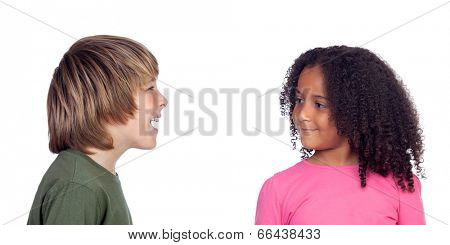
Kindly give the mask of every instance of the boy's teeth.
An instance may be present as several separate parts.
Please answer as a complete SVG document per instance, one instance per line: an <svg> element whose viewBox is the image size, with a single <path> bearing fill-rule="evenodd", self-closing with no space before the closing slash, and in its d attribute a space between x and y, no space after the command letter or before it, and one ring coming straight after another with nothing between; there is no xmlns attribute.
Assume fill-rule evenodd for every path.
<svg viewBox="0 0 450 245"><path fill-rule="evenodd" d="M153 119L150 121L150 123L152 127L157 129L158 127L158 125L159 119L157 118Z"/></svg>

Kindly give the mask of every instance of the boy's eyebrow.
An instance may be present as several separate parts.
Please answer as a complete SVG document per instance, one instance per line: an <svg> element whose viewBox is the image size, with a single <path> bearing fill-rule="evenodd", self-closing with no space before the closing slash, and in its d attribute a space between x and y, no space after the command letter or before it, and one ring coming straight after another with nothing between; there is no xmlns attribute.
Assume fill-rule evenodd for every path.
<svg viewBox="0 0 450 245"><path fill-rule="evenodd" d="M325 97L320 95L311 95L316 98L321 98L327 100L329 100ZM304 95L301 93L303 92L300 92L297 88L296 90L296 94Z"/></svg>

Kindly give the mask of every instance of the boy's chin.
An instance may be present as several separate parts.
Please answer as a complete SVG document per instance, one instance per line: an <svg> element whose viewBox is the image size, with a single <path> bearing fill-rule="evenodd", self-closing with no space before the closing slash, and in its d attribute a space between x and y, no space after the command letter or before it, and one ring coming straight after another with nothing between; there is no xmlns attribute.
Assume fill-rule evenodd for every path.
<svg viewBox="0 0 450 245"><path fill-rule="evenodd" d="M147 139L146 141L142 141L136 146L133 148L144 150L150 150L155 148L157 144L156 139Z"/></svg>

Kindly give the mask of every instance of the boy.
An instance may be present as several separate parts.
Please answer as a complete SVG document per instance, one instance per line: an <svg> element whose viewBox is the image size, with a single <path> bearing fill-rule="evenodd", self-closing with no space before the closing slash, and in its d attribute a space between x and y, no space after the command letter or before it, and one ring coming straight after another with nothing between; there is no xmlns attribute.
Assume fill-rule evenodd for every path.
<svg viewBox="0 0 450 245"><path fill-rule="evenodd" d="M118 175L115 171L116 160L129 148L150 149L155 148L157 132L156 123L167 101L156 88L156 80L159 72L157 60L142 44L124 37L102 35L88 37L78 40L64 55L53 76L48 93L47 105L49 133L49 151L59 154L43 177L36 194L28 219L28 224L132 224L132 219L123 193Z"/></svg>

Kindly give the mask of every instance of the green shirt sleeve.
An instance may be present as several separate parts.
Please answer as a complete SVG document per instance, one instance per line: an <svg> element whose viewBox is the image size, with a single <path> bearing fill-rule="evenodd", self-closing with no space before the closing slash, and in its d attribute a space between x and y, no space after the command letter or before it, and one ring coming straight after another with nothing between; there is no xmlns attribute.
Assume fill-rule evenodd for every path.
<svg viewBox="0 0 450 245"><path fill-rule="evenodd" d="M99 199L91 189L78 183L71 182L49 191L46 195L43 203L42 212L42 218L43 224L50 225L93 225L100 224L101 220L101 213Z"/></svg>

